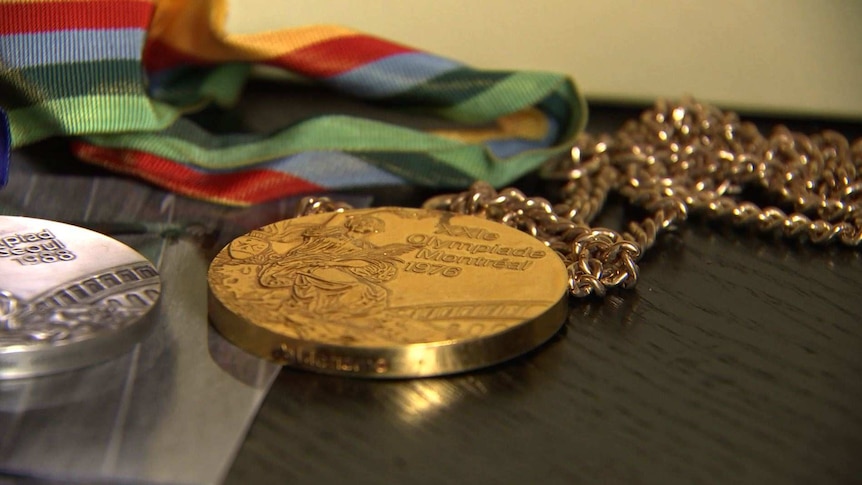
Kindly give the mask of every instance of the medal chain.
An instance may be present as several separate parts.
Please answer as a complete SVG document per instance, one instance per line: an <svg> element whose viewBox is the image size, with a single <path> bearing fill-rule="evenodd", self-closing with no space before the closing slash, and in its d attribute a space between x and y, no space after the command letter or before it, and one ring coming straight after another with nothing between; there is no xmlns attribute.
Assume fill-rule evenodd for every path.
<svg viewBox="0 0 862 485"><path fill-rule="evenodd" d="M740 120L737 114L686 98L676 105L662 100L614 133L580 134L567 156L547 162L540 173L546 178L563 182L558 204L541 197L528 197L516 188L496 189L480 181L464 192L433 197L422 207L484 217L529 233L557 252L567 266L571 294L577 297L604 296L609 288L631 288L638 280L637 262L656 241L659 234L684 222L691 212L708 219L727 221L739 226L751 226L764 233L776 232L818 244L838 243L857 248L862 240L862 137L851 144L842 134L830 130L809 136L779 125L769 137L763 135L753 123ZM620 195L627 203L646 212L646 218L630 222L623 232L591 225L612 192ZM324 198L304 198L297 213L301 215L349 209L349 205ZM753 195L770 203L762 206L748 199Z"/></svg>

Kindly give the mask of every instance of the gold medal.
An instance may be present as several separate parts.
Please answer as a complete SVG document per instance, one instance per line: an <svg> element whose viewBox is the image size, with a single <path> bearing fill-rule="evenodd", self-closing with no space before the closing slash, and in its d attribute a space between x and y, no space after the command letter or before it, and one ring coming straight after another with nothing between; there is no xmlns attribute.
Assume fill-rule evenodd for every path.
<svg viewBox="0 0 862 485"><path fill-rule="evenodd" d="M209 313L214 326L229 340L250 352L290 366L328 373L373 377L421 377L459 372L495 364L529 351L550 338L566 320L567 270L558 256L538 240L509 227L477 217L424 209L377 208L313 215L274 223L235 239L217 255L209 269Z"/></svg>

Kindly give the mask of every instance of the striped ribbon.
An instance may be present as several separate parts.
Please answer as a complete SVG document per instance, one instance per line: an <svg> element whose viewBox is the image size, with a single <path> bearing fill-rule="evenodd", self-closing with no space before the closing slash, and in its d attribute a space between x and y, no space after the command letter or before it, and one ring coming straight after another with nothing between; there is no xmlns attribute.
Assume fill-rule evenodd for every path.
<svg viewBox="0 0 862 485"><path fill-rule="evenodd" d="M0 106L6 113L13 148L53 136L75 136L72 151L83 160L137 176L185 195L234 204L250 204L297 193L406 183L460 189L481 178L497 186L508 183L562 150L585 122L585 106L573 83L565 76L551 73L477 70L457 62L342 27L318 25L250 35L233 35L225 32L226 0L130 0L18 1L0 0ZM328 88L390 110L436 117L453 123L453 129L419 130L356 116L321 114L296 122L270 133L213 133L197 122L194 114L206 109L235 110L254 65L274 66Z"/></svg>

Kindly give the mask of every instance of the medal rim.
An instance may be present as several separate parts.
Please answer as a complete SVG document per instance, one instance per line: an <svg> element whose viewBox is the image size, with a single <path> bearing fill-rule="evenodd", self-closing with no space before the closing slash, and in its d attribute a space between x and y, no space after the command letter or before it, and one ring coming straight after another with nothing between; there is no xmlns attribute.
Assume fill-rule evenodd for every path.
<svg viewBox="0 0 862 485"><path fill-rule="evenodd" d="M214 328L229 341L250 353L288 367L335 375L392 379L429 377L456 374L493 366L525 354L541 346L553 337L565 323L568 309L568 300L565 294L539 316L491 335L473 338L387 346L349 346L320 343L292 338L279 334L233 314L210 290L208 296L209 319ZM306 354L306 359L285 357L286 348ZM416 358L421 353L431 364L425 364L425 360ZM386 365L380 364L381 358Z"/></svg>

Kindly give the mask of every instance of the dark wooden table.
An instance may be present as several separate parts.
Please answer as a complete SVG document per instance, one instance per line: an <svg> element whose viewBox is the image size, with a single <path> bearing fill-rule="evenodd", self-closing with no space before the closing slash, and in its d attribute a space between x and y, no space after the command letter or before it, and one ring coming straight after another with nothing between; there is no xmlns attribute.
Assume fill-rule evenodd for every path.
<svg viewBox="0 0 862 485"><path fill-rule="evenodd" d="M285 368L276 379L227 477L227 484L266 483L318 484L561 483L862 483L862 258L859 251L839 247L817 248L694 220L680 230L663 236L641 263L641 280L636 290L615 293L602 300L570 301L570 316L562 332L541 348L525 356L489 369L451 377L383 382L322 376ZM808 131L831 127L859 137L862 125L822 120L759 120L762 127L789 121L792 127ZM609 130L637 110L593 106L589 131ZM375 204L417 204L427 193L407 190L376 193ZM249 104L264 119L278 117L264 88ZM39 169L105 175L87 167L46 163ZM613 207L602 222L613 223L622 213ZM542 185L527 179L520 184L529 191Z"/></svg>
<svg viewBox="0 0 862 485"><path fill-rule="evenodd" d="M228 476L227 483L388 483L411 484L468 483L862 483L862 254L846 248L816 248L692 220L691 225L662 238L641 263L641 280L636 290L614 294L601 301L571 301L570 317L562 333L542 348L520 359L488 370L444 378L387 382L342 379L286 370L277 378ZM851 136L860 136L860 125L808 120L759 120L764 130L779 122L807 132L834 127ZM588 131L609 130L638 111L609 107L593 107Z"/></svg>

